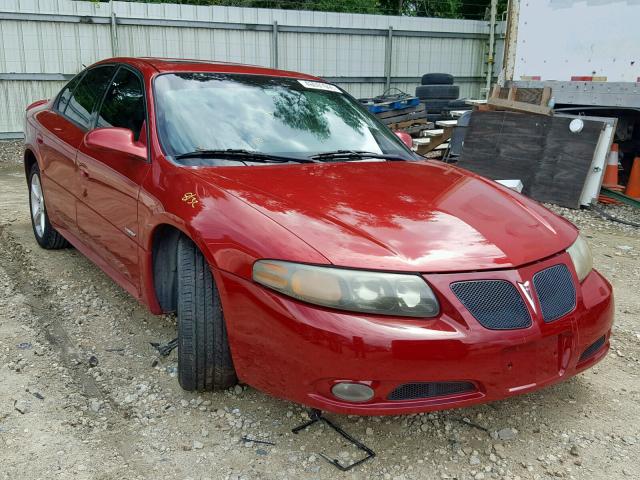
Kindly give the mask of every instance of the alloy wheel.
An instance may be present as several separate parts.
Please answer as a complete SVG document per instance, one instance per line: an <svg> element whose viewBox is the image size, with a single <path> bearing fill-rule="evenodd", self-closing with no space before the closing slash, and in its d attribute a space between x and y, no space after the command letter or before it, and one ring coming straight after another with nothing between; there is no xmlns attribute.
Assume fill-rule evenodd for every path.
<svg viewBox="0 0 640 480"><path fill-rule="evenodd" d="M30 192L31 208L31 212L34 228L37 236L42 238L45 228L45 211L44 200L39 175L36 174L32 176Z"/></svg>

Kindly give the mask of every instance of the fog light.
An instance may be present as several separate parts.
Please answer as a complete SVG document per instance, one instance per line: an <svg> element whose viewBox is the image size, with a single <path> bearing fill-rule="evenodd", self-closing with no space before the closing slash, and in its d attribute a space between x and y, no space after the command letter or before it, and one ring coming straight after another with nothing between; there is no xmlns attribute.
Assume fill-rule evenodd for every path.
<svg viewBox="0 0 640 480"><path fill-rule="evenodd" d="M369 401L374 397L374 391L369 386L357 383L350 383L342 382L333 386L331 390L334 396L345 401L357 403Z"/></svg>

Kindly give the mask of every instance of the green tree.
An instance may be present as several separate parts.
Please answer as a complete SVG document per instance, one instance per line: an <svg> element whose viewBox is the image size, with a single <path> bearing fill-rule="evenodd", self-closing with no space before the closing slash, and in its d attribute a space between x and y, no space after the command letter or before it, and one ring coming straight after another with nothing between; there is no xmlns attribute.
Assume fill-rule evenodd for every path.
<svg viewBox="0 0 640 480"><path fill-rule="evenodd" d="M417 17L434 17L449 18L486 19L491 0L141 0L149 3L165 3L169 1L186 4L203 5L236 6L241 7L287 9L337 12L412 16ZM498 14L501 15L506 9L508 0L498 0ZM125 0L129 1L141 1L139 0Z"/></svg>
<svg viewBox="0 0 640 480"><path fill-rule="evenodd" d="M484 19L488 14L490 6L490 0L377 0L380 7L380 13L391 15L399 15L425 17L457 18L472 19ZM506 10L508 0L498 0L498 13L499 15Z"/></svg>

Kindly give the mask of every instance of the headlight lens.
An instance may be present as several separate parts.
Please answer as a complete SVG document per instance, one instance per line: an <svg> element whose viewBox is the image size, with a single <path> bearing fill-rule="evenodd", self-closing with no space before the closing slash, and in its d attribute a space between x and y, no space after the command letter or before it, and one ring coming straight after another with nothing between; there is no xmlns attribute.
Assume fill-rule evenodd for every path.
<svg viewBox="0 0 640 480"><path fill-rule="evenodd" d="M567 253L570 255L579 280L581 283L591 271L593 267L592 256L589 246L583 236L579 235L575 242L567 249Z"/></svg>
<svg viewBox="0 0 640 480"><path fill-rule="evenodd" d="M432 290L424 280L417 275L373 272L314 266L274 260L261 260L254 263L253 276L254 281L284 294L306 302L343 310L389 315L415 317L433 317L439 314L439 304Z"/></svg>

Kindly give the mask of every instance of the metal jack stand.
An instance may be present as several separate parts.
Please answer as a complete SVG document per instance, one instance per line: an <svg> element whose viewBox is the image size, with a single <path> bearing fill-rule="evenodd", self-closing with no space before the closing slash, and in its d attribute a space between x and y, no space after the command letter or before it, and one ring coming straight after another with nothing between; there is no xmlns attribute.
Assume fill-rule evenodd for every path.
<svg viewBox="0 0 640 480"><path fill-rule="evenodd" d="M159 362L160 357L167 357L178 345L178 337L172 340L163 344L158 343L154 342L150 342L150 345L155 348L158 352L158 357L152 361L152 367L155 367Z"/></svg>
<svg viewBox="0 0 640 480"><path fill-rule="evenodd" d="M320 456L337 468L342 471L348 471L370 459L375 457L375 452L343 430L332 422L323 416L321 410L313 409L309 411L310 420L299 426L292 429L292 433L297 434L304 429L319 421L322 421L344 438L366 453L367 453L367 456L349 465L345 466L342 465L339 460L331 458L322 453L319 453Z"/></svg>

